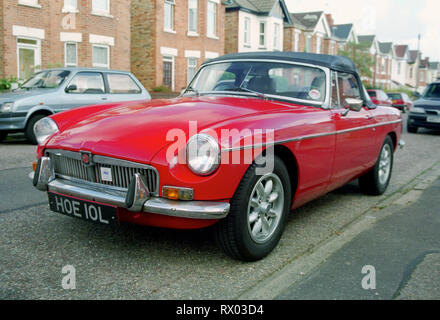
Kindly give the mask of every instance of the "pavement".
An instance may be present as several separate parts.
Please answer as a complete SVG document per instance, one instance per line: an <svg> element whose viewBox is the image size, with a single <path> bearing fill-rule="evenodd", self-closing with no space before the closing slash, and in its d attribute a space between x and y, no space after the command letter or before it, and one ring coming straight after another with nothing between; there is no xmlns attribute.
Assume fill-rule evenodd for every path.
<svg viewBox="0 0 440 320"><path fill-rule="evenodd" d="M395 205L375 213L377 221L373 226L361 233L333 254L324 262L276 297L283 300L348 299L360 300L371 299L440 299L440 203L437 198L440 193L440 179L434 182L432 186L423 191L418 200L410 205L402 208L398 200Z"/></svg>

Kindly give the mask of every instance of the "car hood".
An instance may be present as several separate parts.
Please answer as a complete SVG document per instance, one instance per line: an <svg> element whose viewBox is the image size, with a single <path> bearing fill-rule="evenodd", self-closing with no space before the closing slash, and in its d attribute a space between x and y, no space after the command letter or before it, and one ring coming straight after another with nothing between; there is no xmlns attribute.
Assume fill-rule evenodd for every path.
<svg viewBox="0 0 440 320"><path fill-rule="evenodd" d="M52 92L56 91L56 89L33 89L31 90L19 90L0 94L0 105L6 102L14 102L23 98L27 98L36 96L45 95Z"/></svg>
<svg viewBox="0 0 440 320"><path fill-rule="evenodd" d="M179 98L170 100L154 100L147 102L130 103L120 104L92 114L87 113L84 108L84 115L72 114L71 123L62 122L61 132L53 137L47 144L47 148L59 148L63 149L89 151L95 154L110 156L140 162L150 162L157 152L174 142L177 136L183 134L186 140L194 134L204 129L217 127L221 124L234 119L241 118L286 107L284 104L252 98L210 97ZM190 129L190 122L195 126L197 131ZM81 112L80 108L77 112Z"/></svg>
<svg viewBox="0 0 440 320"><path fill-rule="evenodd" d="M421 98L417 100L416 100L413 105L415 107L419 107L436 110L440 110L440 99L436 98Z"/></svg>

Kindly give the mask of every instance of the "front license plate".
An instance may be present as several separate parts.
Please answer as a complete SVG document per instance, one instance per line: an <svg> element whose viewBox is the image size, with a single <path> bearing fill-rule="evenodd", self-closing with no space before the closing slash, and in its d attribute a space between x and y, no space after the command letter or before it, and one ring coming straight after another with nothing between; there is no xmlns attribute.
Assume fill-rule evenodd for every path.
<svg viewBox="0 0 440 320"><path fill-rule="evenodd" d="M436 123L440 123L440 116L429 116L431 117L427 117L427 122Z"/></svg>
<svg viewBox="0 0 440 320"><path fill-rule="evenodd" d="M49 204L52 211L73 217L97 223L109 225L116 228L118 224L117 213L117 207L111 206L89 201L86 201L62 195L56 193L48 192Z"/></svg>

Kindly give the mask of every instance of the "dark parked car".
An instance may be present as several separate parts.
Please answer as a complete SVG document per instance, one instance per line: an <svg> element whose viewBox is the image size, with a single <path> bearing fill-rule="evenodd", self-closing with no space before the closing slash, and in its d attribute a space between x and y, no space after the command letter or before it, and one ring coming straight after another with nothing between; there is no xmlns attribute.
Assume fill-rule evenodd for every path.
<svg viewBox="0 0 440 320"><path fill-rule="evenodd" d="M9 93L0 94L0 142L6 138L9 133L24 132L30 142L36 144L36 140L33 129L36 122L45 117L63 111L87 105L137 100L147 100L151 98L148 92L136 78L130 72L87 68L60 68L41 71L35 74L17 89Z"/></svg>
<svg viewBox="0 0 440 320"><path fill-rule="evenodd" d="M426 89L420 98L414 102L413 106L410 111L408 118L407 128L410 133L416 133L419 127L422 127L432 129L440 129L440 81L436 81L438 82L431 83Z"/></svg>
<svg viewBox="0 0 440 320"><path fill-rule="evenodd" d="M400 93L396 92L398 93L389 93L387 94L390 99L392 99L392 106L400 110L404 113L405 113L410 110L410 109L412 105L412 101L408 96L408 95L404 93Z"/></svg>
<svg viewBox="0 0 440 320"><path fill-rule="evenodd" d="M391 107L392 105L392 101L384 91L379 89L370 89L372 90L367 90L372 102L376 105L387 106Z"/></svg>

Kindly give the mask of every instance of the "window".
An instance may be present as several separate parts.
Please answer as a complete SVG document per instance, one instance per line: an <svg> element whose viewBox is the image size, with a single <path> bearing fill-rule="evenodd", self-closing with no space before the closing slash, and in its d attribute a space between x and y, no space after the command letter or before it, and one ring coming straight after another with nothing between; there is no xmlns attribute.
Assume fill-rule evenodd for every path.
<svg viewBox="0 0 440 320"><path fill-rule="evenodd" d="M280 25L278 24L274 24L274 48L275 50L279 50L280 38Z"/></svg>
<svg viewBox="0 0 440 320"><path fill-rule="evenodd" d="M299 51L299 41L300 33L296 32L295 34L294 43L294 51L297 52Z"/></svg>
<svg viewBox="0 0 440 320"><path fill-rule="evenodd" d="M338 73L338 79L339 97L340 105L341 107L345 107L345 100L348 98L352 98L361 99L360 89L358 83L356 79L353 75L345 73Z"/></svg>
<svg viewBox="0 0 440 320"><path fill-rule="evenodd" d="M92 94L105 94L105 89L104 82L102 74L97 72L80 72L74 77L67 87L70 90L66 91L69 93Z"/></svg>
<svg viewBox="0 0 440 320"><path fill-rule="evenodd" d="M410 70L410 77L412 80L413 76L413 67L411 67Z"/></svg>
<svg viewBox="0 0 440 320"><path fill-rule="evenodd" d="M70 71L64 70L51 70L49 71L45 71L37 73L25 82L22 84L21 88L37 88L41 89L52 88L56 88L60 86L68 76L70 73Z"/></svg>
<svg viewBox="0 0 440 320"><path fill-rule="evenodd" d="M316 53L320 54L321 52L322 42L322 38L319 36L318 35L316 39L317 41Z"/></svg>
<svg viewBox="0 0 440 320"><path fill-rule="evenodd" d="M265 47L266 40L265 39L265 23L263 22L260 23L259 36L259 46L261 47Z"/></svg>
<svg viewBox="0 0 440 320"><path fill-rule="evenodd" d="M306 41L305 52L311 52L312 50L312 37L311 35L307 35L306 37Z"/></svg>
<svg viewBox="0 0 440 320"><path fill-rule="evenodd" d="M163 85L173 90L174 88L174 58L165 56L163 58Z"/></svg>
<svg viewBox="0 0 440 320"><path fill-rule="evenodd" d="M108 15L110 12L110 0L92 0L92 12L94 13Z"/></svg>
<svg viewBox="0 0 440 320"><path fill-rule="evenodd" d="M245 17L244 20L244 43L246 46L250 46L250 19L249 17Z"/></svg>
<svg viewBox="0 0 440 320"><path fill-rule="evenodd" d="M38 40L22 38L18 38L17 40L18 78L21 79L27 79L38 70L41 63L41 48L40 41Z"/></svg>
<svg viewBox="0 0 440 320"><path fill-rule="evenodd" d="M65 66L68 67L76 67L77 65L77 45L76 43L72 43L66 42L65 45Z"/></svg>
<svg viewBox="0 0 440 320"><path fill-rule="evenodd" d="M217 31L217 3L212 1L208 1L207 8L207 36L214 37L216 37Z"/></svg>
<svg viewBox="0 0 440 320"><path fill-rule="evenodd" d="M93 45L92 53L93 67L109 68L110 66L110 50L109 46L103 45Z"/></svg>
<svg viewBox="0 0 440 320"><path fill-rule="evenodd" d="M41 8L41 7L38 2L38 0L18 0L18 4L23 5L30 6L34 7Z"/></svg>
<svg viewBox="0 0 440 320"><path fill-rule="evenodd" d="M64 3L63 12L77 12L77 0L64 0Z"/></svg>
<svg viewBox="0 0 440 320"><path fill-rule="evenodd" d="M175 4L174 0L165 0L164 7L164 30L167 31L174 31L174 8Z"/></svg>
<svg viewBox="0 0 440 320"><path fill-rule="evenodd" d="M195 75L197 71L197 58L188 58L188 65L187 80L188 84L189 84Z"/></svg>
<svg viewBox="0 0 440 320"><path fill-rule="evenodd" d="M129 75L125 74L117 74L109 73L108 72L107 77L109 88L109 90L111 94L136 94L141 93L141 89L139 87Z"/></svg>
<svg viewBox="0 0 440 320"><path fill-rule="evenodd" d="M399 76L401 73L401 62L398 62L398 71L397 72Z"/></svg>
<svg viewBox="0 0 440 320"><path fill-rule="evenodd" d="M198 0L189 0L188 3L189 12L188 13L188 31L191 33L197 33L198 31Z"/></svg>

